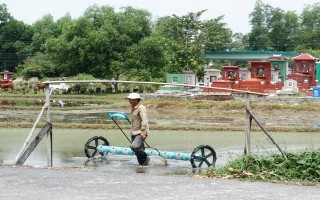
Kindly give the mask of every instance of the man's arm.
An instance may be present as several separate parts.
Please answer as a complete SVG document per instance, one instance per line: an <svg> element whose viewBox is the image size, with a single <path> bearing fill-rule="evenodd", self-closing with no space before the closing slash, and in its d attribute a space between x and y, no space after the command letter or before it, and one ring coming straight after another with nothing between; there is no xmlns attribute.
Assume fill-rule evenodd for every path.
<svg viewBox="0 0 320 200"><path fill-rule="evenodd" d="M147 134L148 124L148 118L146 108L144 106L140 106L139 108L140 112L139 111L142 122L141 120L141 130L140 128L141 134L144 134L146 137L148 133Z"/></svg>

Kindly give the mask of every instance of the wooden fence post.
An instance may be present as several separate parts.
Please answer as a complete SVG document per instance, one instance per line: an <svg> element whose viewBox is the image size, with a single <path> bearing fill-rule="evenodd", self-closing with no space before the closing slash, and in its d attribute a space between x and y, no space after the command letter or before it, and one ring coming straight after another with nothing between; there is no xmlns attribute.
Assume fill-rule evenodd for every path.
<svg viewBox="0 0 320 200"><path fill-rule="evenodd" d="M51 130L47 132L47 163L49 167L51 167L53 166L52 161L52 127ZM50 108L50 98L51 94L48 82L46 85L46 103L47 107L46 120L47 122L51 123Z"/></svg>
<svg viewBox="0 0 320 200"><path fill-rule="evenodd" d="M246 111L246 122L245 139L245 154L250 155L251 153L251 140L250 135L251 127L251 123L252 119L249 113ZM245 94L246 98L246 110L251 110L250 109L250 93L247 93Z"/></svg>
<svg viewBox="0 0 320 200"><path fill-rule="evenodd" d="M251 112L250 110L246 109L247 113L251 116L249 117L254 120L262 130L276 146L281 153L285 160L288 161L288 159L286 155L279 145L276 142L273 138L266 130L261 124L255 117Z"/></svg>

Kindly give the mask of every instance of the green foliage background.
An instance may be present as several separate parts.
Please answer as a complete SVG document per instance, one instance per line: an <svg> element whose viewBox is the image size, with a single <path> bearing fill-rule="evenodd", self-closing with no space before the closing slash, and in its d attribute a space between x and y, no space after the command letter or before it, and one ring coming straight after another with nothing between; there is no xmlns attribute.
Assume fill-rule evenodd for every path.
<svg viewBox="0 0 320 200"><path fill-rule="evenodd" d="M206 20L200 20L205 10L180 16L173 15L154 19L150 11L128 7L124 7L118 12L108 5L102 6L90 6L78 19L72 19L68 14L55 21L50 14L44 16L33 24L29 25L15 19L10 13L5 4L0 4L0 71L7 70L15 73L15 77L21 76L26 79L33 78L76 76L80 73L89 74L96 78L103 79L120 79L146 81L163 80L167 73L181 73L186 70L190 70L196 73L200 81L204 75L204 66L209 63L206 57L206 51L249 51L253 50L292 51L303 53L308 53L314 56L320 56L320 2L313 5L305 5L302 13L298 14L293 11L288 11L265 4L261 0L257 0L253 9L248 18L252 27L248 34L234 33L224 22L224 16L220 16L214 19ZM215 63L213 67L218 68L225 64L223 61ZM237 62L238 66L245 67L245 63Z"/></svg>

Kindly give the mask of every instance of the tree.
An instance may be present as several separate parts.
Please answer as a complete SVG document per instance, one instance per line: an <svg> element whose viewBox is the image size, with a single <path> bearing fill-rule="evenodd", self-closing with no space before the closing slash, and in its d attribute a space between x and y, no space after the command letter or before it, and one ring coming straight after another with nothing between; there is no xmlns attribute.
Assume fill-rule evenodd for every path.
<svg viewBox="0 0 320 200"><path fill-rule="evenodd" d="M223 16L211 20L203 21L200 20L201 15L206 11L204 10L194 13L189 13L186 15L181 17L174 15L170 17L169 16L161 18L156 21L154 33L160 37L164 38L162 47L163 46L166 53L167 64L166 69L167 73L181 73L186 70L190 70L197 74L198 79L201 80L204 74L204 70L203 66L207 63L206 56L206 51L219 50L226 50L232 41L232 33L230 29L226 28L226 24L222 22Z"/></svg>
<svg viewBox="0 0 320 200"><path fill-rule="evenodd" d="M286 39L286 30L284 20L284 14L283 16L284 11L280 9L276 9L272 11L272 16L269 22L270 24L271 29L269 33L269 37L272 44L272 50L278 50L285 51Z"/></svg>
<svg viewBox="0 0 320 200"><path fill-rule="evenodd" d="M5 69L10 71L15 72L17 67L19 63L22 63L25 58L30 55L29 47L31 39L33 33L31 28L29 25L25 25L23 22L16 20L12 17L10 15L7 11L5 4L0 4L0 42L1 40L0 47L0 71L5 70Z"/></svg>
<svg viewBox="0 0 320 200"><path fill-rule="evenodd" d="M1 26L12 18L10 13L8 11L6 4L0 4L0 26Z"/></svg>
<svg viewBox="0 0 320 200"><path fill-rule="evenodd" d="M294 11L285 11L279 8L274 8L267 4L263 4L261 0L257 0L254 9L250 14L250 22L252 26L252 31L248 34L249 38L249 50L263 50L286 51L295 51L304 52L310 49L320 49L320 20L319 16L320 10L320 2L313 5L307 5L303 10L302 14L299 17Z"/></svg>
<svg viewBox="0 0 320 200"><path fill-rule="evenodd" d="M294 51L295 46L297 45L297 41L299 32L299 17L296 13L292 11L289 11L284 14L284 24L287 37L286 40L286 51Z"/></svg>
<svg viewBox="0 0 320 200"><path fill-rule="evenodd" d="M231 51L241 51L246 50L248 41L248 36L246 35L241 34L243 33L236 33L232 35L232 41L228 44L227 49L229 49Z"/></svg>
<svg viewBox="0 0 320 200"><path fill-rule="evenodd" d="M17 72L19 76L22 76L28 79L28 78L37 77L41 79L45 77L55 77L60 76L60 74L56 69L56 67L54 63L50 60L48 55L38 52L33 56L29 57L25 59L24 64L20 64L18 67L18 71Z"/></svg>
<svg viewBox="0 0 320 200"><path fill-rule="evenodd" d="M156 37L163 38L162 42L163 40L162 46L164 49L166 56L167 61L167 65L165 66L164 67L166 72L169 73L181 73L184 69L184 64L182 64L184 52L185 43L184 39L182 35L182 31L180 26L178 26L180 18L176 16L167 16L165 17L159 18L155 23L155 28L153 33Z"/></svg>
<svg viewBox="0 0 320 200"><path fill-rule="evenodd" d="M203 22L203 25L201 29L201 37L203 41L202 41L204 45L205 51L216 51L227 50L229 46L232 41L232 32L229 28L225 28L226 24L222 22L224 16L220 16L220 17L206 21Z"/></svg>
<svg viewBox="0 0 320 200"><path fill-rule="evenodd" d="M98 78L119 79L120 75L129 71L131 67L129 62L132 49L135 45L139 44L141 40L151 34L151 14L147 11L130 7L123 8L120 13L115 12L113 8L106 6L99 7L97 6L92 6L85 11L84 15L71 23L68 23L68 26L63 28L62 34L56 38L49 39L46 45L47 51L55 61L64 71L65 75L71 76L80 73L84 73L91 74Z"/></svg>
<svg viewBox="0 0 320 200"><path fill-rule="evenodd" d="M123 9L123 12L118 13L117 18L115 22L113 27L116 35L112 34L110 37L112 38L112 43L111 48L112 54L110 66L112 77L118 80L122 74L129 73L130 75L130 70L134 69L138 67L143 69L147 65L146 60L140 60L139 54L135 53L139 46L140 42L151 34L151 14L147 11L139 9L135 9L131 7L127 7Z"/></svg>
<svg viewBox="0 0 320 200"><path fill-rule="evenodd" d="M317 3L313 5L306 6L303 10L300 17L301 21L301 28L299 32L299 36L298 38L300 49L320 49L320 14L319 16L320 10L320 3Z"/></svg>
<svg viewBox="0 0 320 200"><path fill-rule="evenodd" d="M252 29L250 33L248 34L249 38L249 49L252 50L263 50L270 49L271 43L268 33L269 33L269 23L268 25L269 19L269 15L270 6L268 5L263 4L262 0L258 0L255 4L254 10L251 12L249 16L251 25L252 25Z"/></svg>
<svg viewBox="0 0 320 200"><path fill-rule="evenodd" d="M131 72L130 77L136 77L136 80L150 81L161 78L165 77L166 71L164 67L166 64L166 56L164 48L162 46L163 42L163 38L152 35L143 39L137 44L132 46L129 51L126 55L128 58L126 64L128 65Z"/></svg>
<svg viewBox="0 0 320 200"><path fill-rule="evenodd" d="M197 67L196 63L203 59L203 52L204 50L199 40L201 24L200 17L204 11L201 11L197 13L189 13L186 15L181 17L174 15L171 17L167 17L161 18L156 22L155 33L156 34L164 38L165 38L165 47L170 60L169 61L170 68L168 68L168 73L180 73L185 70L190 70L195 71Z"/></svg>
<svg viewBox="0 0 320 200"><path fill-rule="evenodd" d="M34 33L32 37L32 42L30 46L32 53L40 52L44 53L45 51L46 40L53 38L57 38L62 32L62 28L63 26L67 26L67 24L71 22L71 18L70 16L66 16L62 18L60 18L56 23L54 20L52 16L53 15L48 14L48 15L43 16L41 20L36 21L32 26L32 28Z"/></svg>

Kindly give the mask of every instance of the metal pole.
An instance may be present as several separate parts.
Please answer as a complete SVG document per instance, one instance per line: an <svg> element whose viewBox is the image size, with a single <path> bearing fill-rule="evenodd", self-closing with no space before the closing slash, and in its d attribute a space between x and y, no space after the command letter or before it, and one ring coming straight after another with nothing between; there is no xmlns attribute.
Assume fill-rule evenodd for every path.
<svg viewBox="0 0 320 200"><path fill-rule="evenodd" d="M52 130L47 133L47 163L49 167L52 167ZM47 110L46 121L50 123L51 122L50 109L50 98L51 94L49 86L49 84L46 84L46 100Z"/></svg>
<svg viewBox="0 0 320 200"><path fill-rule="evenodd" d="M117 126L123 134L127 139L131 145L132 142L131 141L127 136L122 129L118 124L113 118L111 118L113 121ZM129 123L131 124L130 121Z"/></svg>
<svg viewBox="0 0 320 200"><path fill-rule="evenodd" d="M249 112L247 112L247 110L250 110L250 94L248 93L245 94L246 98L246 123L245 138L245 153L248 155L252 154L251 153L251 141L250 137L251 125L251 118Z"/></svg>

